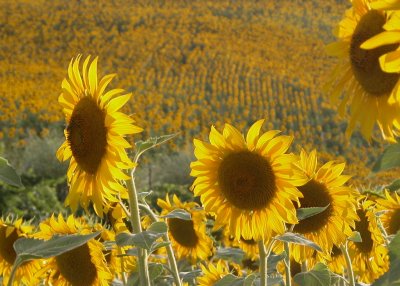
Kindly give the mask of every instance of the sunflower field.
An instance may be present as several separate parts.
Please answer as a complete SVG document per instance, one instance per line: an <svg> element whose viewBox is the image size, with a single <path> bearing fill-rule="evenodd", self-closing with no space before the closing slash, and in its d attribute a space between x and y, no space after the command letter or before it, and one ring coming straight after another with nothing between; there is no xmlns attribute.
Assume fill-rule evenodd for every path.
<svg viewBox="0 0 400 286"><path fill-rule="evenodd" d="M117 286L199 285L206 286L292 286L379 286L400 285L400 0L283 0L275 1L217 0L148 1L102 0L51 1L1 0L0 9L0 285Z"/></svg>

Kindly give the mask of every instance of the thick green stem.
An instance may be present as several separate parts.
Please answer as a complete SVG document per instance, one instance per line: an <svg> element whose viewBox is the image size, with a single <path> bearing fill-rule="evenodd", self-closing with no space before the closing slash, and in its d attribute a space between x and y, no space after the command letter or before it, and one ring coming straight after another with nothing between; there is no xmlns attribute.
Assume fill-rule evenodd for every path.
<svg viewBox="0 0 400 286"><path fill-rule="evenodd" d="M169 260L169 266L173 275L175 282L176 286L180 286L182 285L181 281L179 277L179 273L175 257L171 243L167 246L166 246L168 258ZM139 207L143 209L149 215L153 222L159 221L158 220L156 216L150 208L144 204L139 204ZM170 242L167 232L163 236L163 240L167 242Z"/></svg>
<svg viewBox="0 0 400 286"><path fill-rule="evenodd" d="M133 175L135 169L133 169L131 173L131 179L127 181L128 193L129 197L130 215L131 213L130 220L132 228L132 233L135 234L142 232L141 226L141 222L138 204L138 200L136 188ZM150 281L148 268L147 255L147 251L144 249L139 249L138 254L138 265L140 277L140 281L142 286L150 286Z"/></svg>
<svg viewBox="0 0 400 286"><path fill-rule="evenodd" d="M286 255L285 260L284 258L285 270L285 276L286 274L285 281L286 282L285 285L287 286L291 286L291 274L290 267L291 269L290 255L290 251L289 244L288 242L284 242L284 248Z"/></svg>
<svg viewBox="0 0 400 286"><path fill-rule="evenodd" d="M350 256L348 252L347 245L347 241L345 244L340 246L340 248L342 252L345 257L347 269L348 281L350 286L355 286L355 282L354 275L352 267L352 264Z"/></svg>
<svg viewBox="0 0 400 286"><path fill-rule="evenodd" d="M18 263L14 263L14 264L11 271L10 276L8 281L7 286L12 286L13 284L15 275L19 265Z"/></svg>
<svg viewBox="0 0 400 286"><path fill-rule="evenodd" d="M268 252L263 240L260 240L258 243L260 259L260 270L259 268L260 276L260 286L267 286L267 266Z"/></svg>

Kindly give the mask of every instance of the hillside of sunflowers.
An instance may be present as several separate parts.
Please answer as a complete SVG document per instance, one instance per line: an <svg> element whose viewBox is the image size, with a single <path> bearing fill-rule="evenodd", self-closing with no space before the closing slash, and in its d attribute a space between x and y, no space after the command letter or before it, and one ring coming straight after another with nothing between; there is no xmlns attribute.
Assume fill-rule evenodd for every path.
<svg viewBox="0 0 400 286"><path fill-rule="evenodd" d="M374 286L400 285L400 19L400 0L286 0L272 1L220 0L149 1L103 0L49 1L1 0L0 10L0 285L127 286L188 285L219 286L229 285Z"/></svg>

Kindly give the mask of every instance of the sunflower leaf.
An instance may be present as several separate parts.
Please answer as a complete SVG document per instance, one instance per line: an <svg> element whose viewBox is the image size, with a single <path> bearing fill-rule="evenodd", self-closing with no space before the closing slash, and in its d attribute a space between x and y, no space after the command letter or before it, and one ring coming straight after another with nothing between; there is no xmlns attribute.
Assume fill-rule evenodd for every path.
<svg viewBox="0 0 400 286"><path fill-rule="evenodd" d="M160 233L162 234L167 232L168 231L168 227L166 223L165 222L157 221L159 222L155 222L150 225L147 230L150 231L157 232L155 233Z"/></svg>
<svg viewBox="0 0 400 286"><path fill-rule="evenodd" d="M329 270L327 266L321 263L317 263L312 270L311 270L307 272L303 272L296 274L293 278L296 283L301 286L326 286L331 284L331 278Z"/></svg>
<svg viewBox="0 0 400 286"><path fill-rule="evenodd" d="M191 220L191 214L185 210L181 209L175 209L166 215L162 216L159 217L166 218L176 218L184 220Z"/></svg>
<svg viewBox="0 0 400 286"><path fill-rule="evenodd" d="M300 221L313 216L321 213L326 210L329 206L330 204L326 205L328 206L323 207L319 207L301 208L297 209L296 212L298 220Z"/></svg>
<svg viewBox="0 0 400 286"><path fill-rule="evenodd" d="M145 152L166 142L172 139L178 135L180 133L176 133L172 134L164 135L161 136L148 138L146 141L138 141L135 143L136 151L136 156L137 158L143 154Z"/></svg>
<svg viewBox="0 0 400 286"><path fill-rule="evenodd" d="M196 278L202 274L202 271L200 269L196 269L198 270L195 270L187 272L180 272L179 275L182 279L182 281L186 282L191 281Z"/></svg>
<svg viewBox="0 0 400 286"><path fill-rule="evenodd" d="M155 241L163 235L163 233L160 233L152 231L144 231L137 234L121 233L116 236L116 241L117 245L122 246L134 245L134 246L148 250L151 250L152 245L156 242Z"/></svg>
<svg viewBox="0 0 400 286"><path fill-rule="evenodd" d="M275 237L275 239L281 241L285 242L298 244L307 246L312 248L318 251L322 251L322 249L315 243L310 240L306 239L303 235L288 232L282 235Z"/></svg>
<svg viewBox="0 0 400 286"><path fill-rule="evenodd" d="M149 275L150 279L153 281L161 275L163 271L163 265L159 263L151 263L148 265Z"/></svg>
<svg viewBox="0 0 400 286"><path fill-rule="evenodd" d="M236 263L241 263L242 260L244 256L244 251L238 248L218 248L216 254L215 253L216 258L218 258L224 260L232 261Z"/></svg>
<svg viewBox="0 0 400 286"><path fill-rule="evenodd" d="M48 240L42 240L30 238L21 238L17 240L14 244L14 248L17 255L17 260L21 263L26 261L35 259L40 258L45 258L54 257L83 245L88 241L92 239L100 234L100 232L97 232L85 235L80 235L74 234L70 235L56 236Z"/></svg>
<svg viewBox="0 0 400 286"><path fill-rule="evenodd" d="M240 278L232 274L228 274L222 278L216 282L215 281L214 286L242 286L243 284L243 278Z"/></svg>
<svg viewBox="0 0 400 286"><path fill-rule="evenodd" d="M245 278L243 282L243 286L252 286L254 281L255 281L256 277L257 276L253 273L245 277Z"/></svg>
<svg viewBox="0 0 400 286"><path fill-rule="evenodd" d="M382 155L380 156L375 164L372 168L372 172L376 173L377 172L397 167L400 167L400 143L396 144L394 144L385 149Z"/></svg>
<svg viewBox="0 0 400 286"><path fill-rule="evenodd" d="M282 253L278 255L274 254L270 254L268 257L267 264L267 268L268 268L267 272L270 273L276 272L276 268L279 261L281 261L286 257L286 253L283 251Z"/></svg>
<svg viewBox="0 0 400 286"><path fill-rule="evenodd" d="M152 246L149 252L151 253L163 247L167 247L166 246L170 245L170 242L163 241L161 242L155 242Z"/></svg>
<svg viewBox="0 0 400 286"><path fill-rule="evenodd" d="M362 242L362 238L359 232L357 231L353 231L352 237L351 235L348 239L351 241L356 242Z"/></svg>
<svg viewBox="0 0 400 286"><path fill-rule="evenodd" d="M396 236L391 241L389 245L389 251L390 267L388 272L387 272L372 284L372 286L383 286L396 285L400 285L400 232L398 232Z"/></svg>
<svg viewBox="0 0 400 286"><path fill-rule="evenodd" d="M389 185L385 187L385 188L392 192L396 191L400 189L400 179L398 179L394 181Z"/></svg>
<svg viewBox="0 0 400 286"><path fill-rule="evenodd" d="M17 187L23 187L23 185L19 176L16 172L14 168L9 164L7 160L1 157L0 158L0 179L10 185Z"/></svg>

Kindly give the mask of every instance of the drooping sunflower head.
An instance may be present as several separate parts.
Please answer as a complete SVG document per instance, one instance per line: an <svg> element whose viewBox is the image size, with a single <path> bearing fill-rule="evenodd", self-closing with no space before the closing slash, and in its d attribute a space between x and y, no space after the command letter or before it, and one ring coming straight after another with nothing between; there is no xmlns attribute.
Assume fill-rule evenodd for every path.
<svg viewBox="0 0 400 286"><path fill-rule="evenodd" d="M361 204L357 210L357 215L359 216L360 220L356 222L355 231L359 231L362 242L357 242L349 241L349 248L352 259L352 263L354 272L359 277L359 281L366 283L371 283L388 270L388 251L385 246L385 242L376 220L376 212L375 203L371 201L365 200L359 203Z"/></svg>
<svg viewBox="0 0 400 286"><path fill-rule="evenodd" d="M356 200L357 192L351 188L344 185L351 177L342 173L345 167L345 163L337 163L331 161L318 168L317 152L314 149L309 155L305 150L301 150L300 157L300 161L295 165L310 179L305 185L297 187L304 197L300 198L300 208L321 207L327 207L323 212L302 220L294 226L293 231L302 234L307 238L317 243L325 252L329 252L334 245L339 245L345 242L352 233L351 226L353 228L357 219L356 208ZM301 262L310 257L313 251L312 249L301 245L291 244L294 259Z"/></svg>
<svg viewBox="0 0 400 286"><path fill-rule="evenodd" d="M114 89L104 92L107 86L115 76L114 74L106 75L98 81L97 68L97 58L90 62L90 56L85 59L81 73L80 68L81 55L72 60L68 68L68 77L62 81L62 92L58 99L63 108L67 123L65 134L66 140L57 152L57 157L61 162L71 158L67 174L70 188L65 204L70 206L75 212L79 203L84 209L88 208L89 202L93 202L94 209L100 217L103 213L103 203L117 201L117 196L126 197L126 189L119 181L130 178L121 170L130 168L134 165L127 155L125 149L132 146L124 139L125 135L141 132L142 129L134 125L134 120L118 110L130 99L131 94L124 94L122 89Z"/></svg>
<svg viewBox="0 0 400 286"><path fill-rule="evenodd" d="M379 217L388 235L392 235L397 233L400 229L400 197L397 193L391 194L387 191L385 191L385 195L386 199L377 199L377 210L382 211L386 211Z"/></svg>
<svg viewBox="0 0 400 286"><path fill-rule="evenodd" d="M75 286L80 285L82 286L99 285L105 286L110 284L113 277L107 266L104 254L105 250L103 244L95 239L91 239L86 244L55 257L49 259L40 272L49 274L48 281L51 285L60 286L64 286L71 285ZM57 219L54 215L39 224L40 231L34 234L35 238L48 240L55 235L80 234L90 234L94 229L88 225L83 218L75 218L71 215L65 220L61 214Z"/></svg>
<svg viewBox="0 0 400 286"><path fill-rule="evenodd" d="M259 259L259 251L258 242L253 239L248 240L243 238L239 239L241 240L237 240L231 235L230 234L229 230L226 226L223 230L223 243L225 247L241 248L240 249L245 253L245 257L251 260L255 261Z"/></svg>
<svg viewBox="0 0 400 286"><path fill-rule="evenodd" d="M7 219L0 219L0 276L2 276L4 285L7 285L13 265L17 256L13 246L14 242L18 239L24 237L30 237L34 227L28 224L21 219L18 219L14 221ZM38 285L41 278L37 273L41 266L41 261L35 260L23 264L19 267L14 278L13 285Z"/></svg>
<svg viewBox="0 0 400 286"><path fill-rule="evenodd" d="M332 74L331 80L327 83L326 88L335 104L340 98L339 112L344 115L347 103L350 105L350 120L346 134L351 135L358 121L361 125L361 132L365 138L370 138L375 122L379 125L382 135L386 140L395 141L394 137L399 127L396 118L399 111L400 100L397 99L397 92L399 85L399 73L387 73L381 69L379 57L398 48L398 44L388 44L368 50L359 47L367 40L384 31L383 27L388 20L387 13L369 8L371 0L352 0L353 7L346 11L345 18L339 23L336 33L339 41L328 46L328 53L339 58L340 62ZM344 89L345 95L340 97Z"/></svg>
<svg viewBox="0 0 400 286"><path fill-rule="evenodd" d="M292 201L297 201L301 194L296 187L305 183L307 178L292 168L292 163L299 159L294 154L286 154L293 138L289 136L276 136L280 131L274 130L264 133L260 132L264 120L259 120L251 126L245 139L239 130L226 123L221 135L213 126L209 137L210 143L194 139L196 161L191 163L191 175L196 178L193 184L193 190L195 195L200 197L206 211L216 215L216 226L222 227L226 225L231 235L237 239L256 240L269 239L273 233L282 233L286 230L284 223L296 223L297 219Z"/></svg>
<svg viewBox="0 0 400 286"><path fill-rule="evenodd" d="M197 278L197 285L200 286L206 286L213 285L218 281L224 277L225 275L229 274L229 268L226 262L222 260L219 260L215 263L211 262L206 266L202 264L200 266L203 274Z"/></svg>
<svg viewBox="0 0 400 286"><path fill-rule="evenodd" d="M175 194L171 203L169 196L167 195L165 200L158 199L157 203L162 209L161 215L165 215L176 209L181 209L185 210L191 214L191 220L186 220L178 218L167 218L168 232L172 245L176 252L176 256L180 259L186 258L193 262L200 260L204 260L211 256L213 252L213 242L209 235L207 235L205 220L206 221L205 211L199 209L197 204L193 202L181 202Z"/></svg>

